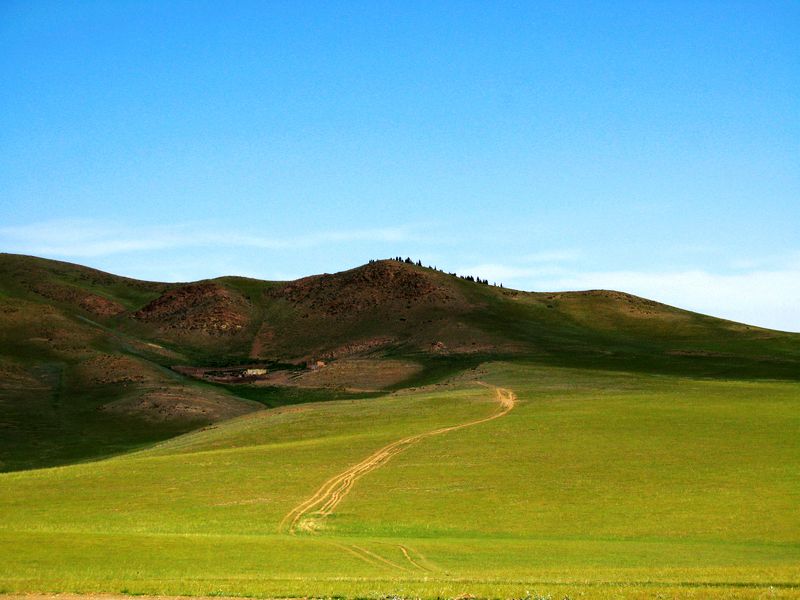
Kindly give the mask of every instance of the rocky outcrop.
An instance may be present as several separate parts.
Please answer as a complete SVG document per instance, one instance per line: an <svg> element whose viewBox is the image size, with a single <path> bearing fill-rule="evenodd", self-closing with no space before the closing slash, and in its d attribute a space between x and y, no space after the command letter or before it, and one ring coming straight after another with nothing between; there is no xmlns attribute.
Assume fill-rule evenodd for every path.
<svg viewBox="0 0 800 600"><path fill-rule="evenodd" d="M394 305L405 308L424 303L446 304L454 300L450 292L438 284L428 275L406 265L387 261L378 261L359 268L333 275L326 274L297 280L273 291L272 294L311 311L331 316L345 316L364 312L378 306L387 307Z"/></svg>
<svg viewBox="0 0 800 600"><path fill-rule="evenodd" d="M230 335L240 331L249 323L249 305L243 298L217 284L209 282L183 285L169 290L133 314L133 318L144 322L158 324L161 328L189 332L199 332L211 335Z"/></svg>

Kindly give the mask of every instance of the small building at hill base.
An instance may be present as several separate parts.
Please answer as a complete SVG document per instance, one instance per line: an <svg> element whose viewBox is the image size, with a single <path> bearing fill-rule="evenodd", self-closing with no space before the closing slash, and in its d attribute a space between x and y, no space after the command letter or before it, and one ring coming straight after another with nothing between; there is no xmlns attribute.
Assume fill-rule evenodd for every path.
<svg viewBox="0 0 800 600"><path fill-rule="evenodd" d="M249 368L244 371L244 376L262 376L268 373L267 369L261 368Z"/></svg>

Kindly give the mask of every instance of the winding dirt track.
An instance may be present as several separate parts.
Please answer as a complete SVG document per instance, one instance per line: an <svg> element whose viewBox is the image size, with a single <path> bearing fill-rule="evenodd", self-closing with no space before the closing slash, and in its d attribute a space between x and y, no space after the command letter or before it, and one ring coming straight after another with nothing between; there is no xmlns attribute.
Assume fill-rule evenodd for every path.
<svg viewBox="0 0 800 600"><path fill-rule="evenodd" d="M279 526L279 531L294 534L300 529L314 531L314 522L322 519L331 514L352 488L355 482L366 474L383 465L391 458L417 442L427 438L487 422L504 416L514 408L517 396L511 391L479 382L483 386L494 389L496 398L500 405L499 411L487 417L472 421L417 434L401 439L381 448L365 459L325 482L312 496L295 507L283 518Z"/></svg>

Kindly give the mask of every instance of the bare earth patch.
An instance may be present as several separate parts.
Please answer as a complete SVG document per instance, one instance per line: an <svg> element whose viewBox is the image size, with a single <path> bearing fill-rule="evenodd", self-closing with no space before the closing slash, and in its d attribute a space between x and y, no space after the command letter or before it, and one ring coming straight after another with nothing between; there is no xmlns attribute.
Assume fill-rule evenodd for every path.
<svg viewBox="0 0 800 600"><path fill-rule="evenodd" d="M301 387L326 388L337 388L358 391L371 391L380 390L400 383L418 373L422 370L422 366L414 362L389 359L385 360L373 359L342 359L313 370L304 371L298 376L286 381L283 385L295 385Z"/></svg>
<svg viewBox="0 0 800 600"><path fill-rule="evenodd" d="M214 422L239 416L262 408L259 404L246 402L221 395L199 395L196 391L186 388L161 388L148 391L141 395L126 398L104 405L101 410L114 413L138 417L154 422L194 420L204 422Z"/></svg>
<svg viewBox="0 0 800 600"><path fill-rule="evenodd" d="M210 335L228 335L238 333L249 321L249 306L243 298L220 285L215 283L195 283L172 288L133 314L134 318L141 321L157 324L164 329L201 332Z"/></svg>
<svg viewBox="0 0 800 600"><path fill-rule="evenodd" d="M78 373L87 385L112 385L125 386L133 384L154 383L163 377L156 369L148 364L125 355L104 353L93 356L79 364Z"/></svg>

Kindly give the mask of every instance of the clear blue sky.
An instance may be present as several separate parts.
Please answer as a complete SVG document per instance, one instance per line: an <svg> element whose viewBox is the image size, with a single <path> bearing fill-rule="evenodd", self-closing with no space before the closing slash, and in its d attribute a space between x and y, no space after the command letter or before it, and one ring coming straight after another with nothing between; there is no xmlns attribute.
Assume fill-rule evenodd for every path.
<svg viewBox="0 0 800 600"><path fill-rule="evenodd" d="M148 279L185 280L228 274L286 278L352 267L373 258L400 254L523 289L617 288L715 315L800 332L800 3L796 2L251 2L45 2L0 0L0 249L72 261Z"/></svg>

